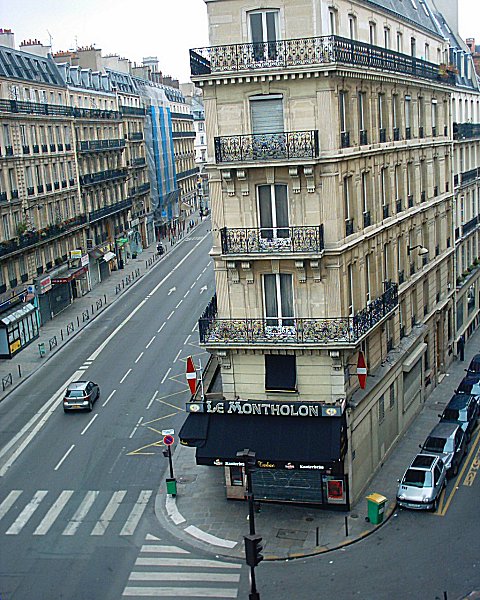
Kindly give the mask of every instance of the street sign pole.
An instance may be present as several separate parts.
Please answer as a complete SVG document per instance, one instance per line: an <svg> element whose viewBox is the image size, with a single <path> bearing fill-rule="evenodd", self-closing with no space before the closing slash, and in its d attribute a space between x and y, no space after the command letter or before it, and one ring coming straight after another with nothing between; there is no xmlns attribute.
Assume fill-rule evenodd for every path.
<svg viewBox="0 0 480 600"><path fill-rule="evenodd" d="M203 376L202 368L201 359L199 359L199 370L201 389L201 396L203 402L205 399L204 391Z"/></svg>
<svg viewBox="0 0 480 600"><path fill-rule="evenodd" d="M169 444L168 449L168 457L169 461L170 477L172 479L174 479L173 465L171 449L171 447Z"/></svg>

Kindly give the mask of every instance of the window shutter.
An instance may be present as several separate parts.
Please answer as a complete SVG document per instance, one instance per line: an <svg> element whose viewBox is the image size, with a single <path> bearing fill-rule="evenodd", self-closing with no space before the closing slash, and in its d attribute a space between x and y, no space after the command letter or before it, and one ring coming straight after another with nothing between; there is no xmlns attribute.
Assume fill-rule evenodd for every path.
<svg viewBox="0 0 480 600"><path fill-rule="evenodd" d="M284 131L284 123L282 97L267 97L263 98L256 98L251 100L252 129L254 134L269 133L276 133Z"/></svg>

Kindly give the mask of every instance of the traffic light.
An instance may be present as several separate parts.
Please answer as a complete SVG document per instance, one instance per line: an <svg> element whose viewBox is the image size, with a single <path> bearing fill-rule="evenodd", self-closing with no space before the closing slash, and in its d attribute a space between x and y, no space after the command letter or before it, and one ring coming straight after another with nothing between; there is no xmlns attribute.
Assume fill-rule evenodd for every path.
<svg viewBox="0 0 480 600"><path fill-rule="evenodd" d="M264 558L264 557L261 553L263 549L263 545L261 543L262 537L258 535L247 535L249 536L244 536L245 546L246 563L251 567L257 566Z"/></svg>

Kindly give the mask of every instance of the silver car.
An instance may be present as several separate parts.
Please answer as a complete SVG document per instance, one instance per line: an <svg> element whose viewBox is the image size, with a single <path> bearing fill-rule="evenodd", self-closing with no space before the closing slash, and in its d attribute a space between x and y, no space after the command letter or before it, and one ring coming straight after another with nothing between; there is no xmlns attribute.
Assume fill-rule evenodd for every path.
<svg viewBox="0 0 480 600"><path fill-rule="evenodd" d="M399 485L397 493L397 504L401 507L420 510L431 510L436 511L441 493L446 484L446 473L447 471L442 459L436 455L418 454L414 459L401 480L399 480Z"/></svg>
<svg viewBox="0 0 480 600"><path fill-rule="evenodd" d="M459 424L442 421L434 427L425 441L420 447L423 453L439 455L445 464L449 476L456 476L461 462L467 450L467 437Z"/></svg>

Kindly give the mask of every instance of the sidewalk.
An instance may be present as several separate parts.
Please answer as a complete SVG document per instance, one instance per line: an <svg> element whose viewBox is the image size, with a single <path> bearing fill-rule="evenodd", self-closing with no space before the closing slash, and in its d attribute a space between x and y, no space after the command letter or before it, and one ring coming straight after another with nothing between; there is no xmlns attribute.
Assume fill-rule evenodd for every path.
<svg viewBox="0 0 480 600"><path fill-rule="evenodd" d="M359 501L349 513L329 511L306 507L261 503L255 518L256 531L263 539L264 555L267 560L286 559L317 554L345 546L370 534L383 525L374 526L367 521L367 501L363 498L373 492L380 493L388 499L383 523L396 513L396 503L397 479L401 477L429 432L438 421L438 416L465 375L464 370L477 350L480 342L480 334L478 330L465 346L465 362L456 361L452 364L442 382L433 390L416 419L386 459ZM174 470L178 483L176 499L167 495L163 481L158 494L156 504L156 513L163 526L179 538L189 543L214 553L244 560L243 536L248 534L248 506L246 502L227 500L223 492L224 484L223 469L195 465L195 448L177 445L174 455Z"/></svg>
<svg viewBox="0 0 480 600"><path fill-rule="evenodd" d="M113 303L121 297L140 279L144 276L157 264L175 250L178 243L195 231L195 227L187 232L187 228L176 240L162 239L161 243L166 251L162 256L158 256L156 249L158 243L154 242L134 259L130 259L123 269L112 271L109 277L84 296L76 299L64 310L40 328L40 337L11 359L0 359L0 402L31 375L45 364L48 360L92 321L98 317ZM45 356L40 356L39 344L44 344ZM196 213L191 218L196 219Z"/></svg>

